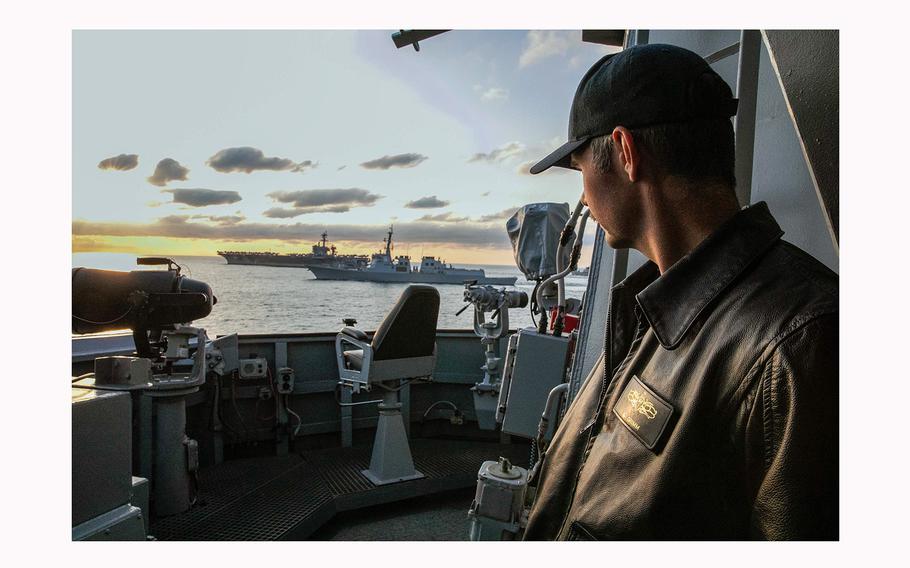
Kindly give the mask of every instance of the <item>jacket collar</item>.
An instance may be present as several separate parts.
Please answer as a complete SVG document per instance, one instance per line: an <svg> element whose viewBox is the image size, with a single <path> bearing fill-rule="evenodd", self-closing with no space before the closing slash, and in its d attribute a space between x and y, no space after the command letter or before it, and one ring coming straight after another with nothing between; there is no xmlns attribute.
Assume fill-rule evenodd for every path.
<svg viewBox="0 0 910 568"><path fill-rule="evenodd" d="M681 259L660 276L655 264L650 261L619 284L632 290L641 290L635 297L640 308L663 347L671 350L677 348L696 319L708 305L724 291L751 263L759 258L779 240L783 232L771 214L765 202L759 202L740 211L699 244L693 251Z"/></svg>

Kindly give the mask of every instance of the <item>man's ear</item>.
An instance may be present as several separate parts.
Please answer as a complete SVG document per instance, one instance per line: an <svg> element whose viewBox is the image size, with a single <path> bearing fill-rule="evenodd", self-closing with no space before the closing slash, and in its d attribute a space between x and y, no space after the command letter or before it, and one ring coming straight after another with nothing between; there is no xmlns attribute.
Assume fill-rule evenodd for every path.
<svg viewBox="0 0 910 568"><path fill-rule="evenodd" d="M612 139L622 168L631 183L639 180L640 176L640 154L634 140L631 132L626 128L621 126L617 126L612 133Z"/></svg>

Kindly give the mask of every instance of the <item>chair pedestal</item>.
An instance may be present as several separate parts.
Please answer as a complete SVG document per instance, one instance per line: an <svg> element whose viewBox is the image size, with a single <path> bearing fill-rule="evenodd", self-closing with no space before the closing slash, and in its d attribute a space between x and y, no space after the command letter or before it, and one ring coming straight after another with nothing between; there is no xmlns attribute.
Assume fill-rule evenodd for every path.
<svg viewBox="0 0 910 568"><path fill-rule="evenodd" d="M365 476L376 486L422 478L426 476L415 469L403 420L397 391L386 391L383 396L383 402L379 404L379 419L374 441L371 459L370 468L361 472Z"/></svg>

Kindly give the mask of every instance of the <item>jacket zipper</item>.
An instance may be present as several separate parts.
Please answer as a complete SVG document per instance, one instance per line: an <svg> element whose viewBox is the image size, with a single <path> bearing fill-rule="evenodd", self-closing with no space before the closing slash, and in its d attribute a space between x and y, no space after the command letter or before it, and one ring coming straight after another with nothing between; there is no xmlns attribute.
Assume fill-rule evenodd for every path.
<svg viewBox="0 0 910 568"><path fill-rule="evenodd" d="M557 539L564 531L566 527L580 476L593 435L594 426L600 417L609 379L612 375L611 330L611 314L613 302L612 291L611 293L606 318L604 336L604 367L598 407L593 420L586 425L584 429L588 431L587 437L584 446L584 453L582 462L579 466L575 476L568 506L566 512L556 536Z"/></svg>
<svg viewBox="0 0 910 568"><path fill-rule="evenodd" d="M612 361L611 336L611 314L613 301L612 296L608 308L606 322L604 352L604 370L597 410L593 419L584 427L588 432L585 444L585 453L576 473L568 507L556 537L563 534L571 512L581 472L586 461L595 427L605 413L604 407L609 386L616 377L613 372ZM625 364L637 349L642 332L641 320L638 316L635 335L630 346L629 350L619 368L624 368Z"/></svg>

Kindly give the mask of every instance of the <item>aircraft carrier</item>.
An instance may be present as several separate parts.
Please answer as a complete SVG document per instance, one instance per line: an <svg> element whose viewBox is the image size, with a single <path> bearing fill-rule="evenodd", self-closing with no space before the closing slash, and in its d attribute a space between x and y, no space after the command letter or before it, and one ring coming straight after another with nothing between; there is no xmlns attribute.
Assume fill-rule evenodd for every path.
<svg viewBox="0 0 910 568"><path fill-rule="evenodd" d="M364 255L347 255L337 254L336 246L327 244L327 232L323 232L320 241L312 245L312 253L292 253L286 254L270 252L217 251L217 255L224 257L228 264L310 268L314 266L323 266L353 269L365 266L370 259Z"/></svg>

